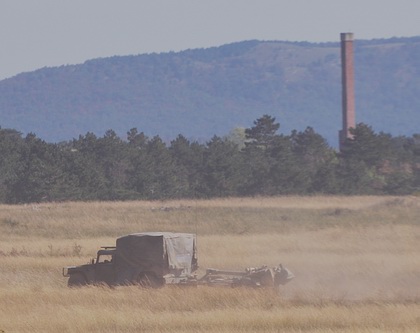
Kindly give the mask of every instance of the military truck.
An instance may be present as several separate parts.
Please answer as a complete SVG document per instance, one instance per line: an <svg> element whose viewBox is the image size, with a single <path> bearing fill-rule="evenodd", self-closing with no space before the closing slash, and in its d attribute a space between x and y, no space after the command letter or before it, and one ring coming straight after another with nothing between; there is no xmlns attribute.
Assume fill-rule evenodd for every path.
<svg viewBox="0 0 420 333"><path fill-rule="evenodd" d="M72 266L63 268L63 275L69 277L68 286L79 286L89 284L98 284L102 283L110 285L139 284L145 286L158 287L168 283L184 283L193 278L193 273L198 269L196 243L196 238L195 234L159 232L149 232L130 234L116 239L116 246L105 246L98 251L96 259L92 259L90 263L79 266Z"/></svg>
<svg viewBox="0 0 420 333"><path fill-rule="evenodd" d="M97 257L85 265L64 267L63 276L69 277L68 286L72 287L90 284L125 285L137 284L146 287L160 287L166 284L191 285L216 285L239 286L243 285L258 287L276 286L287 283L293 278L293 274L286 268L282 266L271 268L264 266L257 268L248 268L243 271L231 271L212 269L208 269L203 277L197 279L197 271L198 267L196 235L184 233L153 232L129 234L116 239L116 246L104 246L97 253Z"/></svg>

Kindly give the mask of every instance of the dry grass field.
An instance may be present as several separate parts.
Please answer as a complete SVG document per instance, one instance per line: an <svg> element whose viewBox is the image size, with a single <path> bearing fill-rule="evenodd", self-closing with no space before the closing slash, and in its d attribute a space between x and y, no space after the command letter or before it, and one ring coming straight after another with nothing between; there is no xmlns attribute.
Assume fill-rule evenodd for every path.
<svg viewBox="0 0 420 333"><path fill-rule="evenodd" d="M55 203L34 205L0 206L0 332L288 332L420 332L420 197L324 197L239 198L200 201ZM125 234L145 231L193 232L198 234L200 274L207 268L238 269L265 264L273 266L283 263L297 276L293 281L277 290L208 287L184 288L169 286L154 290L146 290L136 287L90 287L70 290L60 272L63 266L87 263L101 245L115 245L115 238Z"/></svg>

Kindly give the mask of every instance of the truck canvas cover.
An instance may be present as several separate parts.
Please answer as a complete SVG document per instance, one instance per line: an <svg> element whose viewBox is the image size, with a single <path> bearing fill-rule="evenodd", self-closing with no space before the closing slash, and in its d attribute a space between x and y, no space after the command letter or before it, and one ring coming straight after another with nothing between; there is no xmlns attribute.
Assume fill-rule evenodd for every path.
<svg viewBox="0 0 420 333"><path fill-rule="evenodd" d="M176 272L186 274L191 273L192 263L196 261L196 236L193 234L161 232L149 232L145 233L137 233L124 236L117 239L116 244L119 265L128 265L132 267L140 267L145 270L151 270L158 271L162 274L172 273Z"/></svg>

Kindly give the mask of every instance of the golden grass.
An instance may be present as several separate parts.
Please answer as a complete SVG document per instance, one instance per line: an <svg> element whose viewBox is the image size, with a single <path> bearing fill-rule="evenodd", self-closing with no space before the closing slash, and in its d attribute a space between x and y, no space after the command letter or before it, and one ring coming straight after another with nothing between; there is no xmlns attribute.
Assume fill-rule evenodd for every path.
<svg viewBox="0 0 420 333"><path fill-rule="evenodd" d="M76 290L50 288L38 289L26 289L16 288L10 291L2 291L1 302L8 305L0 310L0 321L5 332L85 332L261 332L294 331L320 332L324 331L337 332L415 332L418 328L418 303L385 303L371 302L351 303L316 300L296 303L283 300L280 295L260 290L212 288L187 289L167 287L159 290L143 290L133 287L121 287L114 289L92 287Z"/></svg>
<svg viewBox="0 0 420 333"><path fill-rule="evenodd" d="M0 206L0 332L195 332L420 332L420 197L279 197L272 198L200 200L196 201L59 203L30 206ZM202 275L205 268L240 269L250 266L284 264L295 273L296 278L278 291L202 287L192 288L165 287L157 290L144 290L134 287L68 289L61 273L62 266L87 263L101 245L113 245L116 237L124 234L152 230L198 232L199 262Z"/></svg>

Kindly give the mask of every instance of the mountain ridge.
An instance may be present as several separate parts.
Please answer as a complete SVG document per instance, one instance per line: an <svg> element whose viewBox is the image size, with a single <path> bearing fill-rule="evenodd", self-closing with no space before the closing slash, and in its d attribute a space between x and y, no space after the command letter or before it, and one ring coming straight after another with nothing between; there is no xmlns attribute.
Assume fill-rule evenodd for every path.
<svg viewBox="0 0 420 333"><path fill-rule="evenodd" d="M0 115L2 128L13 128L23 132L33 132L45 140L55 142L73 139L90 131L101 136L107 129L113 129L121 136L134 127L148 135L158 135L169 141L179 134L199 140L208 140L214 135L226 135L234 127L248 127L263 114L275 116L281 125L280 132L287 134L293 129L303 130L309 125L326 138L331 145L336 145L341 122L341 71L339 42L318 43L250 40L204 49L193 49L177 52L143 54L91 59L82 64L43 68L0 81ZM355 40L356 121L369 124L376 130L398 135L410 135L419 132L417 123L420 101L420 37L369 40Z"/></svg>

